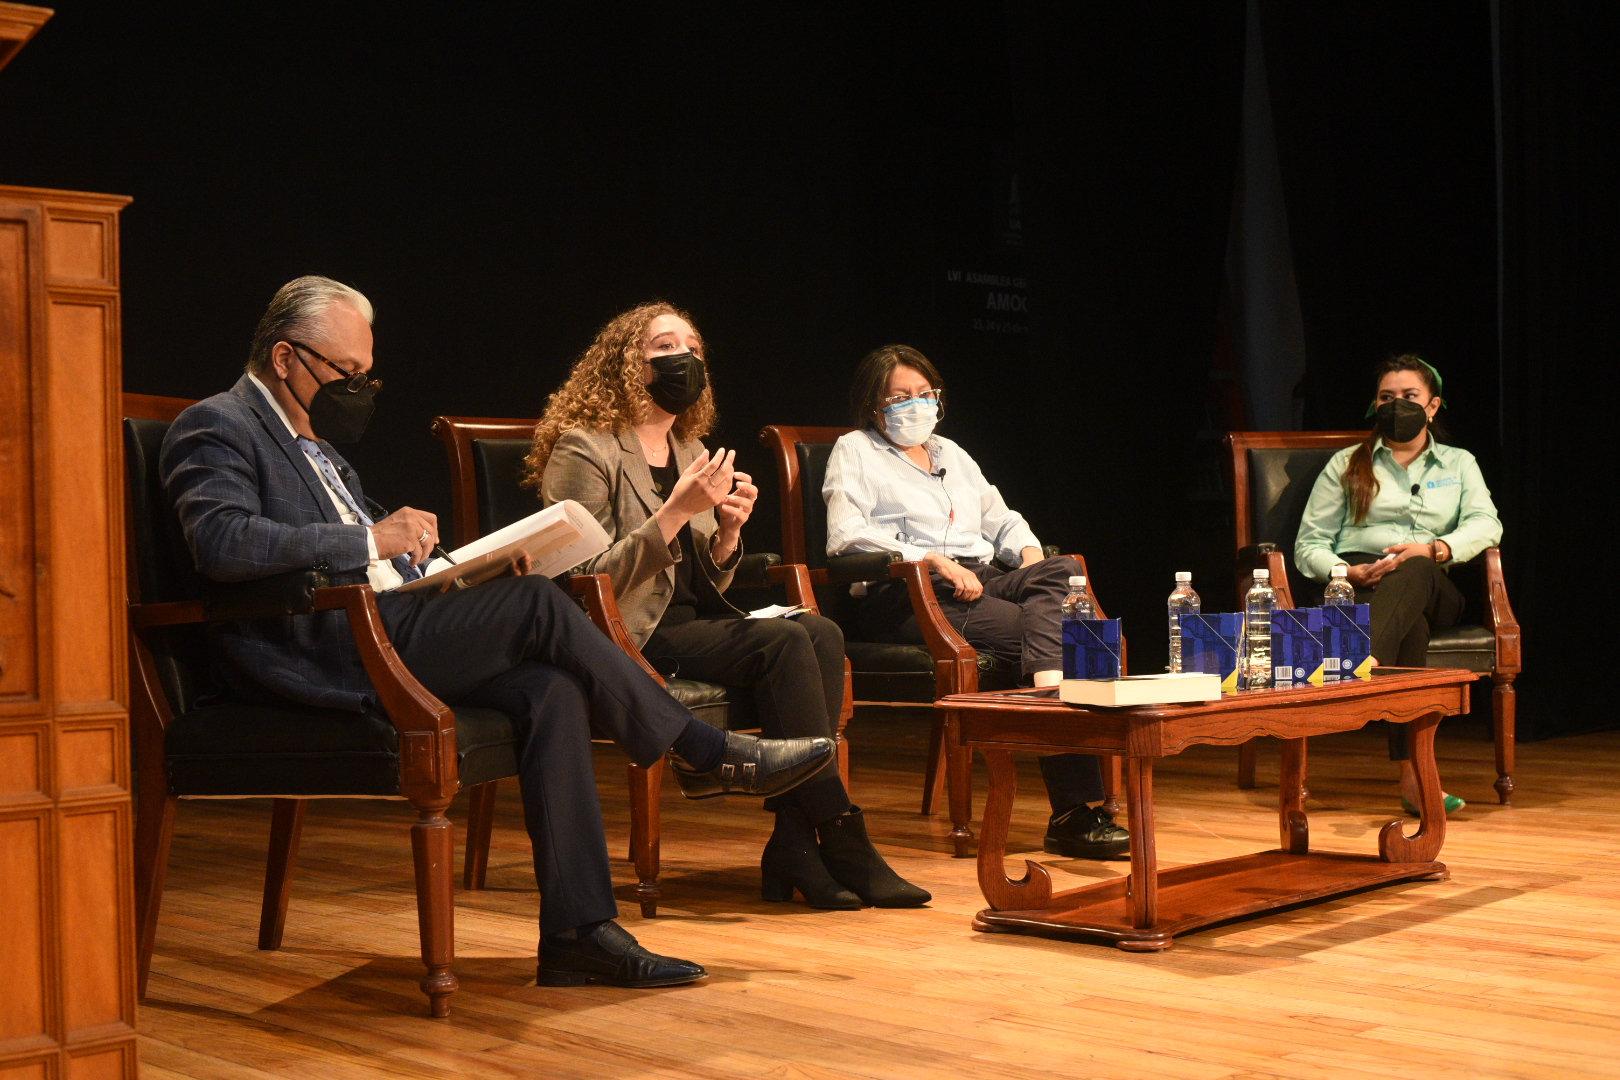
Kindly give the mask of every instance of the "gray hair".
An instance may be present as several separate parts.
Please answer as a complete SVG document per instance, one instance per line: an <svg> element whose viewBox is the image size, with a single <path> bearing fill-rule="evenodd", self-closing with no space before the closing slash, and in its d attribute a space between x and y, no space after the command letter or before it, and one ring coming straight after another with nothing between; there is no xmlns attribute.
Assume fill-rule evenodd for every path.
<svg viewBox="0 0 1620 1080"><path fill-rule="evenodd" d="M374 307L363 294L349 286L323 276L309 275L294 280L279 288L254 331L246 371L260 376L270 368L273 349L277 342L323 335L327 313L334 303L345 303L353 307L371 324L374 320Z"/></svg>

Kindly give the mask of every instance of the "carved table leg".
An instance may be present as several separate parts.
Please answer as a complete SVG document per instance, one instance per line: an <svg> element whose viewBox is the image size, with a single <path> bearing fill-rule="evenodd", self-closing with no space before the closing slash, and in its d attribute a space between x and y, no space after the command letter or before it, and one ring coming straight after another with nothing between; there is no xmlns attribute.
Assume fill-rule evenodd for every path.
<svg viewBox="0 0 1620 1080"><path fill-rule="evenodd" d="M1258 738L1250 738L1239 745L1237 786L1244 790L1253 789L1256 785L1256 769L1258 746Z"/></svg>
<svg viewBox="0 0 1620 1080"><path fill-rule="evenodd" d="M1309 853L1308 819L1305 811L1305 795L1303 780L1307 758L1305 738L1282 739L1281 774L1279 784L1280 818L1280 848L1287 853L1302 855Z"/></svg>
<svg viewBox="0 0 1620 1080"><path fill-rule="evenodd" d="M1011 812L1016 792L1016 771L1011 752L1002 750L984 750L990 781L977 856L977 872L981 891L993 910L1029 910L1044 908L1051 899L1050 874L1037 862L1026 860L1026 875L1020 880L1007 878L1004 864Z"/></svg>
<svg viewBox="0 0 1620 1080"><path fill-rule="evenodd" d="M1493 709L1495 754L1498 777L1494 784L1501 805L1511 805L1511 798L1515 785L1512 775L1515 768L1516 728L1516 692L1513 683L1516 676L1511 673L1493 673Z"/></svg>
<svg viewBox="0 0 1620 1080"><path fill-rule="evenodd" d="M1132 926L1137 929L1150 929L1157 920L1157 875L1152 793L1153 759L1133 757L1126 759L1127 798L1130 839L1130 909ZM1127 942L1120 947L1131 948Z"/></svg>
<svg viewBox="0 0 1620 1080"><path fill-rule="evenodd" d="M1420 822L1418 831L1410 837L1404 835L1402 821L1392 821L1385 825L1378 836L1380 857L1387 862L1425 862L1437 859L1445 837L1446 821L1441 784L1434 755L1434 741L1441 715L1437 712L1424 715L1409 723L1409 747L1419 795Z"/></svg>
<svg viewBox="0 0 1620 1080"><path fill-rule="evenodd" d="M946 712L944 739L946 752L948 777L947 790L952 829L948 836L953 844L953 853L956 858L970 858L970 846L974 838L970 828L972 796L972 751L960 744L960 717L954 709Z"/></svg>

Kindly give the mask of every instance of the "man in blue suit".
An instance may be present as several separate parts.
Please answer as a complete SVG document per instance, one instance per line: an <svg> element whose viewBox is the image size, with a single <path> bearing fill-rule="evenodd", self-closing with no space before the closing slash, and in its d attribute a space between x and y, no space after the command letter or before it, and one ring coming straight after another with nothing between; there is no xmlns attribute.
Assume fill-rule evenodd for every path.
<svg viewBox="0 0 1620 1080"><path fill-rule="evenodd" d="M645 767L673 749L682 790L695 797L727 791L768 796L787 790L819 768L833 751L827 739L761 740L712 728L693 717L627 657L547 578L516 575L439 596L391 591L414 577L439 539L435 515L407 507L388 513L365 497L358 476L331 444L358 440L373 409L372 305L362 294L329 278L304 276L279 290L256 328L245 375L228 391L200 401L175 419L159 456L162 479L198 572L213 582L240 582L292 571L321 570L336 584L370 582L392 645L415 677L441 700L497 709L511 716L519 734L520 783L542 901L538 980L547 985L669 986L704 978L702 966L649 952L613 921L617 914L590 750L592 721ZM282 698L313 706L361 710L378 707L343 612L333 612L217 624L212 639L223 681L244 701Z"/></svg>

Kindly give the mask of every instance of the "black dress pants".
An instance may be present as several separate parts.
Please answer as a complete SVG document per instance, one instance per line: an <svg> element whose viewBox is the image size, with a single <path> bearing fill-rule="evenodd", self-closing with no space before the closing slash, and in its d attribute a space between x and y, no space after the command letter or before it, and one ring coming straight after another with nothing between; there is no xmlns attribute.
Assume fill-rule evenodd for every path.
<svg viewBox="0 0 1620 1080"><path fill-rule="evenodd" d="M1422 556L1409 559L1384 575L1372 589L1356 589L1355 601L1370 605L1371 654L1383 665L1420 668L1426 666L1428 643L1433 633L1456 626L1465 606L1465 599L1446 573L1432 560ZM1390 760L1409 760L1408 735L1406 724L1389 724L1388 741ZM1349 565L1369 564L1384 556L1365 553L1349 553L1338 556Z"/></svg>
<svg viewBox="0 0 1620 1080"><path fill-rule="evenodd" d="M977 650L987 651L1009 665L1016 665L1027 680L1036 672L1062 668L1061 608L1068 591L1068 577L1082 573L1077 560L1059 555L1007 573L980 561L959 562L984 584L982 597L968 602L955 597L953 587L937 572L930 573L936 596L947 621ZM857 622L864 640L920 645L924 640L903 581L892 581L872 588L858 609ZM1100 761L1095 755L1065 754L1042 758L1042 769L1055 815L1083 802L1096 802L1105 799Z"/></svg>
<svg viewBox="0 0 1620 1080"><path fill-rule="evenodd" d="M643 655L663 674L718 684L751 697L765 738L835 737L844 694L844 636L837 625L824 617L808 613L792 618L754 619L732 615L662 622L642 648ZM764 801L764 808L771 811L796 805L813 824L827 821L847 811L852 804L833 757L817 773L787 793Z"/></svg>
<svg viewBox="0 0 1620 1080"><path fill-rule="evenodd" d="M409 670L428 690L446 702L492 708L510 715L517 733L520 785L541 900L540 930L547 935L618 916L591 754L592 723L644 767L659 760L692 715L632 661L549 579L527 576L501 579L441 595L387 593L377 599L392 644Z"/></svg>

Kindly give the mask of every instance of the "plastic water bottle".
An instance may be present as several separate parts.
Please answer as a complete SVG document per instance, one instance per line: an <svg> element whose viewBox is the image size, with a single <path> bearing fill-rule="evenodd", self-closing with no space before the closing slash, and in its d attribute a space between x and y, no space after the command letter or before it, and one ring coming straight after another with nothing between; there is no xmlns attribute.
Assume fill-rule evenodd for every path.
<svg viewBox="0 0 1620 1080"><path fill-rule="evenodd" d="M1270 582L1268 569L1256 569L1253 575L1254 583L1247 595L1243 657L1244 687L1248 689L1266 688L1272 686L1271 641L1272 615L1276 606L1276 597Z"/></svg>
<svg viewBox="0 0 1620 1080"><path fill-rule="evenodd" d="M1061 606L1063 621L1074 619L1095 620L1097 615L1086 588L1087 578L1083 575L1073 575L1068 578L1069 593Z"/></svg>
<svg viewBox="0 0 1620 1080"><path fill-rule="evenodd" d="M1182 673L1182 653L1179 615L1184 614L1197 614L1201 612L1201 600L1190 584L1191 572L1176 572L1175 577L1176 585L1168 600L1169 648L1169 659L1168 672Z"/></svg>
<svg viewBox="0 0 1620 1080"><path fill-rule="evenodd" d="M1350 606L1355 604L1354 588L1347 578L1348 567L1341 563L1332 568L1330 581L1324 590L1323 606Z"/></svg>

